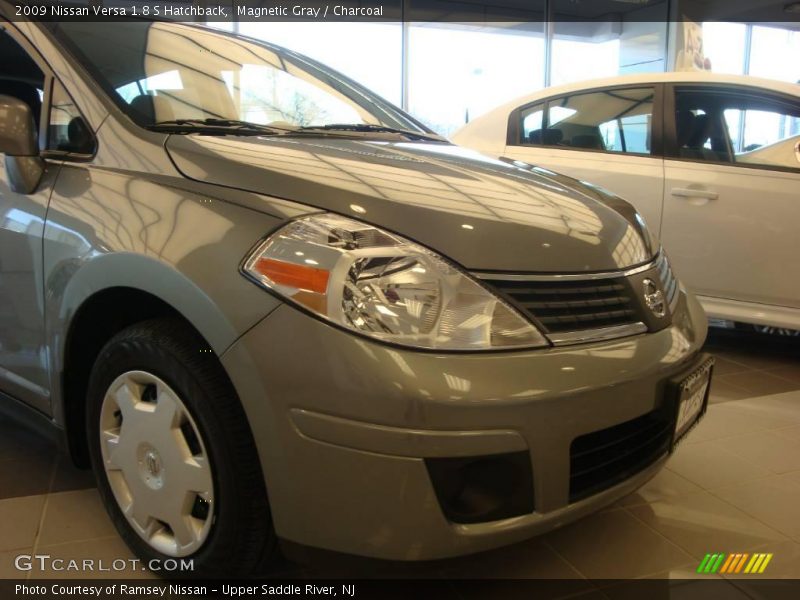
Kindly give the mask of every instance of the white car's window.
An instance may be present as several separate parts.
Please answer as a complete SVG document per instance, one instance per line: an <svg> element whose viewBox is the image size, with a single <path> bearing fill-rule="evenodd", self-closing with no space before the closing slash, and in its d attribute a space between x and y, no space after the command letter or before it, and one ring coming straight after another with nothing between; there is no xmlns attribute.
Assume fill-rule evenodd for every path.
<svg viewBox="0 0 800 600"><path fill-rule="evenodd" d="M735 162L800 168L800 116L786 114L782 111L737 109L726 109L724 114L733 145Z"/></svg>
<svg viewBox="0 0 800 600"><path fill-rule="evenodd" d="M715 162L730 162L748 165L800 169L800 102L732 89L686 89L677 91L675 130L677 153L682 158Z"/></svg>
<svg viewBox="0 0 800 600"><path fill-rule="evenodd" d="M531 143L534 143L530 137L533 132L541 131L543 126L543 121L544 109L542 104L538 104L524 111L522 116L523 140L531 140Z"/></svg>
<svg viewBox="0 0 800 600"><path fill-rule="evenodd" d="M653 110L654 90L650 87L617 89L577 94L551 99L546 103L539 103L521 111L521 133L519 143L526 145L538 145L587 150L595 150L619 153L650 154L651 125Z"/></svg>

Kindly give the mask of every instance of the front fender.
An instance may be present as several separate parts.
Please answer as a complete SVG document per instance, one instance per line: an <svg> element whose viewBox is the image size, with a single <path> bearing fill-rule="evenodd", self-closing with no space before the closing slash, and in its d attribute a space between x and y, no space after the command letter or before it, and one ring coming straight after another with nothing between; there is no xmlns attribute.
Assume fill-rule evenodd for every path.
<svg viewBox="0 0 800 600"><path fill-rule="evenodd" d="M213 186L193 185L193 189L184 188L180 179L152 180L132 173L64 164L61 169L50 202L44 236L44 265L47 347L51 383L53 416L59 423L63 396L59 381L64 367L67 336L74 318L82 306L99 293L116 288L132 288L157 298L183 316L205 339L215 354L220 355L241 335L278 306L281 302L243 277L239 271L240 262L264 235L279 226L283 219L227 202L226 190Z"/></svg>

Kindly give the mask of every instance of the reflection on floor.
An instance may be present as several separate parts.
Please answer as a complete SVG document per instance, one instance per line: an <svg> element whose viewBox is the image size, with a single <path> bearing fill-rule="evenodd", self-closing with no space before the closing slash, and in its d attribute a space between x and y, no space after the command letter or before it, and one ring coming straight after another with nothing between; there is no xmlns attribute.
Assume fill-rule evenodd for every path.
<svg viewBox="0 0 800 600"><path fill-rule="evenodd" d="M274 575L336 577L556 578L564 580L552 597L578 593L580 597L625 597L624 585L585 595L579 593L592 587L588 579L697 577L695 569L707 552L766 552L774 554L765 575L800 579L800 341L738 334L713 330L707 346L718 358L709 411L704 421L678 449L663 472L637 492L605 510L562 529L524 543L475 556L423 564L393 564L324 553L302 568L286 563ZM103 509L88 473L75 470L45 442L8 421L0 419L0 577L85 577L91 574L41 572L21 573L14 568L14 557L32 552L70 559L101 558L107 562L132 556L116 535ZM147 572L120 572L100 576L153 577Z"/></svg>

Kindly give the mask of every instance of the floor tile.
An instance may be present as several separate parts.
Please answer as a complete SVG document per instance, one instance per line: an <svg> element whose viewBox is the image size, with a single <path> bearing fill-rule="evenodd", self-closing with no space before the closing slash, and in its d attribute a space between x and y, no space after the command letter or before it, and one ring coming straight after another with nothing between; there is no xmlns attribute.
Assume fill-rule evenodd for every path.
<svg viewBox="0 0 800 600"><path fill-rule="evenodd" d="M727 357L724 353L713 352L716 360L714 367L714 374L717 376L721 376L751 370L751 368L739 362L736 362Z"/></svg>
<svg viewBox="0 0 800 600"><path fill-rule="evenodd" d="M752 395L745 389L727 382L720 379L715 371L709 396L709 403L713 404L748 398Z"/></svg>
<svg viewBox="0 0 800 600"><path fill-rule="evenodd" d="M635 492L617 501L616 506L634 506L659 501L676 499L690 494L703 493L703 489L699 486L682 477L666 467L641 488Z"/></svg>
<svg viewBox="0 0 800 600"><path fill-rule="evenodd" d="M751 396L764 396L796 390L800 387L800 385L766 371L758 370L760 371L744 371L740 373L735 373L719 377L719 382L724 382L745 390Z"/></svg>
<svg viewBox="0 0 800 600"><path fill-rule="evenodd" d="M539 537L523 543L478 554L440 562L445 565L440 574L449 580L469 580L472 588L475 579L506 579L519 580L534 579L541 580L532 587L515 585L505 590L501 588L493 592L493 596L507 598L531 598L530 591L535 591L535 598L558 598L591 590L592 585ZM462 587L456 583L456 588L463 593ZM467 599L471 594L460 593Z"/></svg>
<svg viewBox="0 0 800 600"><path fill-rule="evenodd" d="M786 393L778 394L765 397L751 398L723 405L723 409L733 412L745 412L750 418L755 419L777 420L784 426L800 425L800 390Z"/></svg>
<svg viewBox="0 0 800 600"><path fill-rule="evenodd" d="M16 568L15 563L18 556L23 555L31 555L32 549L30 548L19 548L21 549L6 551L0 551L0 579L19 579L23 578L27 575L27 571L21 571Z"/></svg>
<svg viewBox="0 0 800 600"><path fill-rule="evenodd" d="M123 578L130 579L156 579L157 575L149 571L132 553L118 536L50 545L44 545L37 547L36 553L40 555L49 555L50 559L43 570L38 568L30 573L32 578L50 579L94 579L98 578L109 579Z"/></svg>
<svg viewBox="0 0 800 600"><path fill-rule="evenodd" d="M742 365L750 369L764 369L775 368L779 366L798 366L798 349L800 349L800 338L790 338L757 334L739 334L732 332L721 332L715 329L709 329L709 334L705 348L713 354Z"/></svg>
<svg viewBox="0 0 800 600"><path fill-rule="evenodd" d="M52 494L48 497L44 520L39 539L39 545L44 546L116 535L116 531L109 518L95 489L78 491L64 492Z"/></svg>
<svg viewBox="0 0 800 600"><path fill-rule="evenodd" d="M776 475L766 478L725 487L713 490L713 494L786 535L791 537L796 541L800 541L800 484L794 480L792 473L788 475Z"/></svg>
<svg viewBox="0 0 800 600"><path fill-rule="evenodd" d="M40 522L45 496L22 497L0 500L0 524L2 528L2 535L0 535L0 551L11 550L33 546Z"/></svg>
<svg viewBox="0 0 800 600"><path fill-rule="evenodd" d="M797 365L786 366L786 365L765 369L768 373L788 380L800 385L800 358Z"/></svg>
<svg viewBox="0 0 800 600"><path fill-rule="evenodd" d="M449 578L491 578L495 577L521 579L582 579L582 576L539 538L535 538L526 542L503 548L455 559L444 561L442 572Z"/></svg>
<svg viewBox="0 0 800 600"><path fill-rule="evenodd" d="M702 420L680 445L709 441L749 433L772 430L792 426L792 420L776 416L769 416L768 412L759 407L748 408L737 401L723 404L716 404L709 407L706 414Z"/></svg>
<svg viewBox="0 0 800 600"><path fill-rule="evenodd" d="M707 553L719 551L747 551L767 543L786 541L786 537L740 510L706 492L674 500L665 501L627 508L633 515L699 560Z"/></svg>
<svg viewBox="0 0 800 600"><path fill-rule="evenodd" d="M699 579L703 580L716 579L722 579L720 575L702 574L696 571L702 559L668 570L647 576L643 579L659 579L676 580Z"/></svg>
<svg viewBox="0 0 800 600"><path fill-rule="evenodd" d="M590 579L615 579L634 578L671 569L692 562L691 556L646 526L623 509L595 514L545 536L545 541L584 576Z"/></svg>
<svg viewBox="0 0 800 600"><path fill-rule="evenodd" d="M56 450L54 445L44 437L28 429L5 417L0 416L0 461L5 460L21 459L34 453L55 454Z"/></svg>
<svg viewBox="0 0 800 600"><path fill-rule="evenodd" d="M311 560L305 560L295 564L289 563L277 566L266 574L271 578L299 575L303 578L320 579L393 579L401 580L421 578L422 579L437 579L441 577L440 563L448 561L423 561L419 562L387 561L323 551L317 552L311 549ZM297 573L302 570L302 574Z"/></svg>
<svg viewBox="0 0 800 600"><path fill-rule="evenodd" d="M773 475L771 471L759 465L717 446L715 441L694 444L682 444L667 463L667 468L706 490L747 481L756 480Z"/></svg>
<svg viewBox="0 0 800 600"><path fill-rule="evenodd" d="M0 488L0 499L38 495L47 493L51 481L53 464L55 460L55 455L40 452L32 452L30 455L16 459L0 461L0 480L2 484Z"/></svg>
<svg viewBox="0 0 800 600"><path fill-rule="evenodd" d="M50 489L50 493L95 488L96 483L92 469L79 469L74 466L69 458L63 454L58 457L55 474Z"/></svg>
<svg viewBox="0 0 800 600"><path fill-rule="evenodd" d="M794 426L778 430L775 433L780 436L788 439L795 440L800 440L800 426ZM797 468L800 470L800 467Z"/></svg>
<svg viewBox="0 0 800 600"><path fill-rule="evenodd" d="M792 439L779 430L754 433L720 439L714 443L720 447L732 453L747 459L775 473L785 473L796 470L800 470L800 439Z"/></svg>

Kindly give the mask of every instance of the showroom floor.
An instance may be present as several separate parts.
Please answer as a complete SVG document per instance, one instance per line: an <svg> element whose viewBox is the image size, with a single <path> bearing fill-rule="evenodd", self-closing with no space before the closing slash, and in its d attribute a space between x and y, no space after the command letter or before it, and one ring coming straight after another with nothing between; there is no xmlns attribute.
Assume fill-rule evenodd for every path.
<svg viewBox="0 0 800 600"><path fill-rule="evenodd" d="M773 577L800 577L800 340L779 340L758 336L740 336L724 330L713 330L708 347L718 358L709 411L704 421L680 447L664 471L642 489L604 511L538 539L475 556L423 564L393 564L322 553L310 556L311 566L296 567L286 562L276 575L335 577L359 576L533 578L567 579L553 597L578 593L580 597L618 597L611 588L585 596L589 579L674 578L690 577L706 553L767 552L775 554L766 572ZM41 439L0 418L0 578L19 577L12 560L17 554L34 552L55 557L111 559L131 557L108 521L88 473L75 470ZM32 577L63 576L64 573L31 573ZM126 577L145 573L120 573Z"/></svg>

